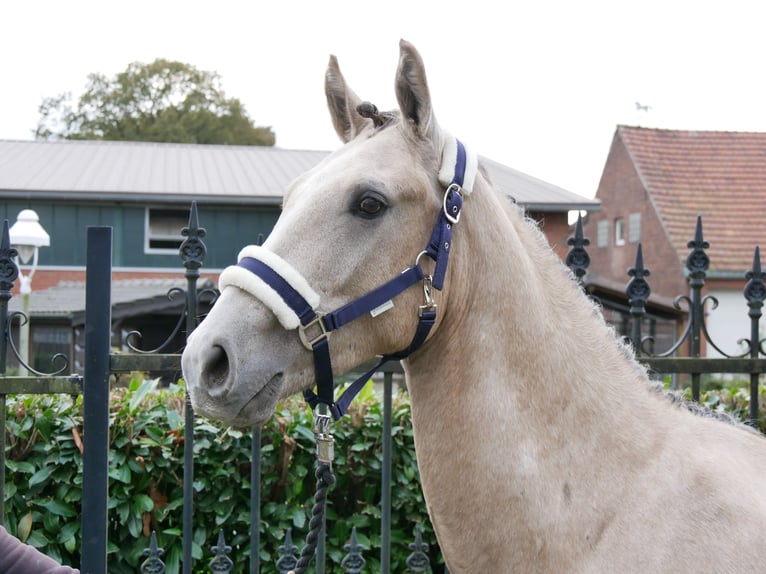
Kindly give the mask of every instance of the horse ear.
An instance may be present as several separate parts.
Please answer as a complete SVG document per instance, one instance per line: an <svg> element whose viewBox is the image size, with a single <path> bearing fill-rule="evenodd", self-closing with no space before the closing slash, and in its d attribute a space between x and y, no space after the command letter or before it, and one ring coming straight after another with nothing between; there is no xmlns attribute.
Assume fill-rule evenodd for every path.
<svg viewBox="0 0 766 574"><path fill-rule="evenodd" d="M356 111L357 106L361 103L361 99L348 87L338 65L337 59L333 54L330 58L325 77L325 92L330 113L334 127L341 140L346 143L355 137L369 122Z"/></svg>
<svg viewBox="0 0 766 574"><path fill-rule="evenodd" d="M434 119L429 89L427 82L424 64L420 55L413 45L404 40L400 40L400 57L395 82L397 98L404 122L408 123L417 134L422 137L428 136L431 130L435 128L436 123Z"/></svg>

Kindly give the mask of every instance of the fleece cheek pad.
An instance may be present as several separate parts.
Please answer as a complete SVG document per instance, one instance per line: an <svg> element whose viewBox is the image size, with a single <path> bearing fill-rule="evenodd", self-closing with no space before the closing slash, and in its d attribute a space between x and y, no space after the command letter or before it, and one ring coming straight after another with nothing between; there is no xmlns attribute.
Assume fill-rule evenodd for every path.
<svg viewBox="0 0 766 574"><path fill-rule="evenodd" d="M455 179L458 154L458 140L447 131L443 131L443 139L444 141L440 169L438 176L440 183L447 188ZM478 172L478 157L469 147L464 146L466 155L465 162L465 170L462 175L463 182L461 188L464 195L470 195L473 190L474 181Z"/></svg>
<svg viewBox="0 0 766 574"><path fill-rule="evenodd" d="M235 265L224 269L219 278L219 289L223 292L228 286L234 286L248 293L260 301L272 311L282 326L288 330L297 329L300 325L300 320L298 316L278 292L257 275L241 266ZM278 255L260 246L251 245L242 249L238 256L238 262L247 257L258 260L269 267L291 285L293 289L303 297L313 310L317 309L321 298L310 286L305 278L293 267Z"/></svg>

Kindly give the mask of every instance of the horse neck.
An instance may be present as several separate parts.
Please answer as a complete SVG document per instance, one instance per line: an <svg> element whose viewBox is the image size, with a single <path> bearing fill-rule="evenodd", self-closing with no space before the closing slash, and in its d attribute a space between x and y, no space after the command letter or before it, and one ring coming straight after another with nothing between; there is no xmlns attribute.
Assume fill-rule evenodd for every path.
<svg viewBox="0 0 766 574"><path fill-rule="evenodd" d="M583 547L569 544L586 533L597 533L605 518L616 513L623 499L614 484L628 484L648 467L669 433L672 416L651 399L640 367L619 348L610 330L536 230L491 189L478 189L464 202L462 218L455 230L440 323L431 340L405 363L420 478L431 519L445 555L451 556L450 569L457 572L489 571L501 564L522 572L561 572L561 565L574 563Z"/></svg>
<svg viewBox="0 0 766 574"><path fill-rule="evenodd" d="M620 412L620 406L645 400L646 390L638 365L621 350L609 328L545 242L541 233L488 185L479 188L465 201L462 218L455 230L443 319L431 341L405 364L411 396L416 438L438 437L446 423L493 433L498 429L529 434L529 429L540 429L535 441L566 441L568 431L610 433L623 436L626 431L626 414ZM564 434L562 427L572 425Z"/></svg>

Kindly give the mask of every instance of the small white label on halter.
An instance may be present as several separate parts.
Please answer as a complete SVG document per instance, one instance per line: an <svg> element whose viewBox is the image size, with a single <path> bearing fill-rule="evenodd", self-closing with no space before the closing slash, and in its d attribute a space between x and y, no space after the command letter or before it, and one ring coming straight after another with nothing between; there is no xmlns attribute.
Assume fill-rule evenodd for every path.
<svg viewBox="0 0 766 574"><path fill-rule="evenodd" d="M389 300L381 305L371 310L370 313L373 318L378 316L390 309L394 307L394 304L392 300Z"/></svg>

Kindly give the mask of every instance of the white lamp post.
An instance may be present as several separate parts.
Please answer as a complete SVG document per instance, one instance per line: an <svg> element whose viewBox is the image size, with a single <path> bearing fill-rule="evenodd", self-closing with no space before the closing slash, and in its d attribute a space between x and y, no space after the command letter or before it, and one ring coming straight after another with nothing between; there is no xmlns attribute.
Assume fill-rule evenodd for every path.
<svg viewBox="0 0 766 574"><path fill-rule="evenodd" d="M28 273L24 275L21 271L21 264L19 266L20 291L22 298L22 310L28 319L20 328L19 339L20 355L23 363L29 364L29 355L30 343L29 339L30 327L30 297L32 290L31 286L32 278L37 268L39 247L50 246L50 236L39 223L39 218L36 212L30 209L24 209L18 215L16 221L9 230L11 244L18 250L20 263L27 264L31 262ZM23 364L20 367L20 375L26 375L27 371Z"/></svg>

